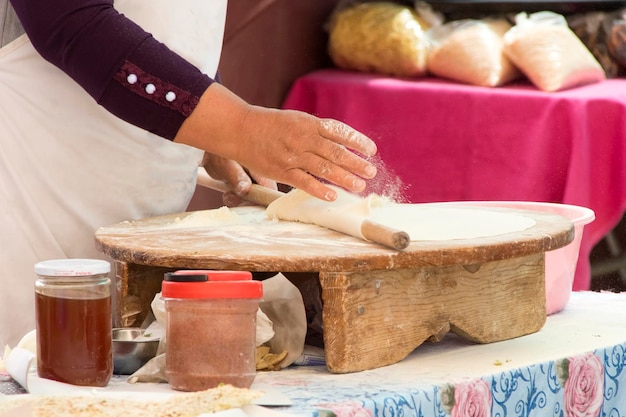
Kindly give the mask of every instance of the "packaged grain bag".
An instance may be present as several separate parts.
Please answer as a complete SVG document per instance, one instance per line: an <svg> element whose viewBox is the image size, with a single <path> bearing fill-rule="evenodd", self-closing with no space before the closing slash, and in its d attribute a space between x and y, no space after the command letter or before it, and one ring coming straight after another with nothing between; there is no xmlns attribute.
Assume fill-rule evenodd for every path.
<svg viewBox="0 0 626 417"><path fill-rule="evenodd" d="M453 21L433 27L426 32L429 46L427 57L427 67L429 72L437 76L473 85L493 87L502 85L519 77L521 74L503 52L503 35L511 28L511 24L505 19L495 19L470 19Z"/></svg>
<svg viewBox="0 0 626 417"><path fill-rule="evenodd" d="M340 68L398 76L412 77L425 75L426 70L426 43L424 31L432 25L413 8L395 3L378 1L356 4L337 9L331 17L329 24L329 54L335 65Z"/></svg>
<svg viewBox="0 0 626 417"><path fill-rule="evenodd" d="M589 50L568 26L564 16L551 12L544 11L531 14L521 13L515 16L515 24L504 36L504 52L511 60L528 78L535 86L544 91L557 91L576 86L597 82L606 79L604 70Z"/></svg>

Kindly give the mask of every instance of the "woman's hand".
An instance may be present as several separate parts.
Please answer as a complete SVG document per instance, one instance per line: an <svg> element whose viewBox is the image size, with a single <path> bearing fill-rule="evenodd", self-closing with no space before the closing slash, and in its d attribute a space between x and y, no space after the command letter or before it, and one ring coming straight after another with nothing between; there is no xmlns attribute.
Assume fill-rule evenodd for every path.
<svg viewBox="0 0 626 417"><path fill-rule="evenodd" d="M250 105L217 83L213 83L202 96L199 104L180 129L175 141L196 147L223 158L236 161L251 172L303 190L314 196L330 201L336 199L336 192L319 180L324 180L354 192L360 192L366 187L365 179L372 179L376 174L376 167L353 151L368 157L376 153L376 144L363 134L336 120L323 119L298 111L270 109ZM238 182L236 174L232 174L229 181Z"/></svg>
<svg viewBox="0 0 626 417"><path fill-rule="evenodd" d="M230 160L205 152L203 159L201 164L212 179L224 181L232 191L223 193L223 201L226 206L231 207L235 207L245 204L245 196L249 191L253 181L258 184L276 190L277 186L276 182L267 178L247 172L241 165L234 161Z"/></svg>

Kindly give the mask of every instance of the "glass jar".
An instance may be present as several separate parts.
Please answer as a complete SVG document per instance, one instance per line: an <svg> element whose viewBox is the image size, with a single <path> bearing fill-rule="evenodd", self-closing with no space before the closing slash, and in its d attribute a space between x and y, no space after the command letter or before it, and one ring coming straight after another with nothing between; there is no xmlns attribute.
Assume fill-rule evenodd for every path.
<svg viewBox="0 0 626 417"><path fill-rule="evenodd" d="M37 370L40 377L81 386L107 386L113 371L112 348L111 283L109 277L110 265L107 261L88 259L60 259L38 262L34 268L38 278L35 283L37 344Z"/></svg>
<svg viewBox="0 0 626 417"><path fill-rule="evenodd" d="M166 338L166 372L170 386L174 389L184 391L198 391L215 387L222 383L248 389L256 377L256 315L263 292L262 282L252 280L251 272L233 271L179 271L166 274L162 286L162 296L164 300L167 315Z"/></svg>

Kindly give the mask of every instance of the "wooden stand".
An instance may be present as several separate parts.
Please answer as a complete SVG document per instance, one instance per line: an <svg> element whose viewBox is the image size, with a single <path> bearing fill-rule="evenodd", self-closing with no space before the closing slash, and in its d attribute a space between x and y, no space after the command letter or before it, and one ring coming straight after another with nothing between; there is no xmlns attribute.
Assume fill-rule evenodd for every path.
<svg viewBox="0 0 626 417"><path fill-rule="evenodd" d="M315 226L265 220L262 208L243 207L235 210L239 214L253 220L253 227L226 225L186 229L166 228L184 214L127 222L101 229L95 234L98 247L116 261L119 298L116 319L121 326L139 325L145 318L165 272L177 269L226 269L255 271L318 272L322 291L324 339L327 365L330 372L341 373L370 369L398 362L426 340L437 341L450 331L476 343L489 343L526 335L540 330L546 320L545 299L544 252L565 246L572 240L574 231L571 223L562 217L546 213L514 211L535 219L537 225L522 232L465 241L414 242L404 251L398 252Z"/></svg>
<svg viewBox="0 0 626 417"><path fill-rule="evenodd" d="M451 331L469 340L481 343L489 343L513 338L538 331L546 321L544 271L542 253L525 257L491 262L470 269L459 265L454 266L354 273L319 273L324 304L323 311L324 338L328 368L333 372L342 373L368 369L396 363L404 358L426 340L438 341L447 333Z"/></svg>

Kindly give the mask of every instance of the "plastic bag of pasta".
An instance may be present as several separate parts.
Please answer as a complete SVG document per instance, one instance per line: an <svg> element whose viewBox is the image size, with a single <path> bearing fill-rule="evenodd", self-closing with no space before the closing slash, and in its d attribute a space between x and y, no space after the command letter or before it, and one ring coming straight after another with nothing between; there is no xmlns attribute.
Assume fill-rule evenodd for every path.
<svg viewBox="0 0 626 417"><path fill-rule="evenodd" d="M606 78L604 70L589 50L568 26L564 16L555 13L543 11L528 15L524 13L518 14L515 19L516 24L504 35L504 52L535 86L544 91L555 91L600 81Z"/></svg>
<svg viewBox="0 0 626 417"><path fill-rule="evenodd" d="M511 28L511 24L505 19L487 19L481 20L468 19L449 22L432 28L426 32L429 43L427 59L427 65L429 72L436 76L474 85L492 87L499 86L518 78L521 74L503 52L503 35Z"/></svg>
<svg viewBox="0 0 626 417"><path fill-rule="evenodd" d="M426 44L424 31L431 26L415 9L391 2L367 2L338 9L331 17L329 28L329 54L335 65L340 68L398 76L414 77L424 75L426 71Z"/></svg>

